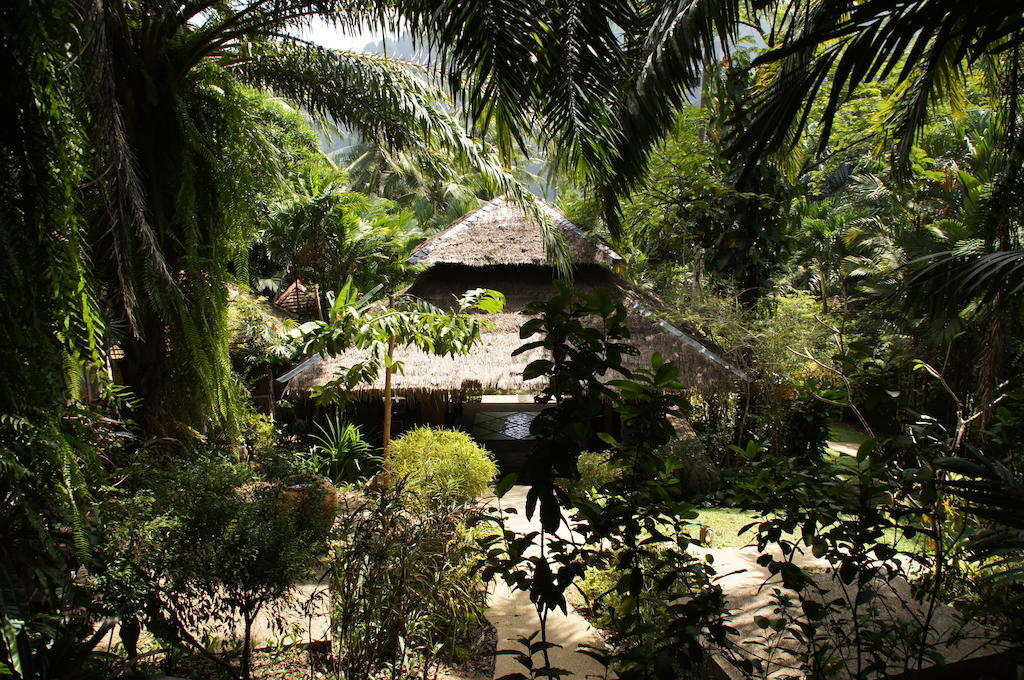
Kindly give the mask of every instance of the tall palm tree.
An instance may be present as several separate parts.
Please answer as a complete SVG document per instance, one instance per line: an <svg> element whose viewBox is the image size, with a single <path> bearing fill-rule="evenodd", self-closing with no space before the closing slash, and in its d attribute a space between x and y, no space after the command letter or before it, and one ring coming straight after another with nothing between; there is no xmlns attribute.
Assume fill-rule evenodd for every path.
<svg viewBox="0 0 1024 680"><path fill-rule="evenodd" d="M42 94L67 98L83 140L77 148L87 182L74 188L76 207L90 226L88 253L96 279L89 288L102 292L109 307L125 316L132 331L124 347L123 378L143 403L146 425L156 432L176 422L202 424L227 420L231 410L225 337L226 270L230 248L252 226L252 194L275 181L275 150L262 132L269 111L259 91L274 93L317 115L326 116L391 149L433 145L481 172L499 190L517 191L509 175L475 144L443 105L444 97L408 66L383 57L324 49L289 36L314 16L326 17L342 28L367 19L385 20L365 3L336 0L254 0L230 4L190 0L128 0L112 2L57 0L54 15L63 19L42 22L54 35L50 52L39 58L56 64L66 80ZM12 9L29 13L33 3L20 2Z"/></svg>

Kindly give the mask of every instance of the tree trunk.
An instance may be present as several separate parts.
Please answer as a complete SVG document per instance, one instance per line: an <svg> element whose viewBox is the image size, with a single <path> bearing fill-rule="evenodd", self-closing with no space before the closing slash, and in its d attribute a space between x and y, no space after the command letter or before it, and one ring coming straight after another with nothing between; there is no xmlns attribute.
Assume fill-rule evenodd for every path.
<svg viewBox="0 0 1024 680"><path fill-rule="evenodd" d="M395 345L395 339L393 335L389 335L388 348L386 358L385 373L384 396L383 439L383 454L386 455L388 450L391 438L392 406L392 362Z"/></svg>
<svg viewBox="0 0 1024 680"><path fill-rule="evenodd" d="M984 341L979 360L977 395L979 405L983 412L977 433L990 423L994 411L993 405L1006 363L1006 353L1008 332L1005 313L1002 308L1003 304L1002 294L994 298L989 316L985 322Z"/></svg>
<svg viewBox="0 0 1024 680"><path fill-rule="evenodd" d="M147 435L165 436L173 433L173 423L167 422L165 406L162 401L168 351L166 322L153 312L144 312L138 320L139 325L138 336L132 335L123 343L124 357L120 364L121 378L124 384L139 401L135 416Z"/></svg>
<svg viewBox="0 0 1024 680"><path fill-rule="evenodd" d="M240 675L243 680L250 680L251 676L251 632L253 621L255 617L255 612L243 614L244 623L243 644L241 659Z"/></svg>

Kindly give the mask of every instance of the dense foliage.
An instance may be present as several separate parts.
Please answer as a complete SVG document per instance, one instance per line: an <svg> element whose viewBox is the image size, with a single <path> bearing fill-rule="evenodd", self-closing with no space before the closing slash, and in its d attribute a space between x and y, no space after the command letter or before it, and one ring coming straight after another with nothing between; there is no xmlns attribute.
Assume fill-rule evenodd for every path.
<svg viewBox="0 0 1024 680"><path fill-rule="evenodd" d="M343 510L338 527L330 563L332 636L339 646L331 668L336 678L363 680L386 667L397 677L436 677L438 661L463 658L475 632L480 629L486 592L475 565L481 556L472 532L481 519L479 511L452 495L424 495L421 489L406 489L400 481ZM451 473L444 465L434 472L428 460L422 469L434 478Z"/></svg>
<svg viewBox="0 0 1024 680"><path fill-rule="evenodd" d="M327 535L333 523L336 506L332 491L312 483L310 478L274 479L220 457L217 452L193 451L184 465L160 455L139 456L121 485L105 489L99 508L105 529L100 550L102 569L96 576L96 586L103 595L103 609L121 618L121 637L130 658L137 654L138 629L141 624L167 642L193 648L212 657L218 639L229 642L240 636L239 677L250 678L253 628L259 616L273 620L273 612L301 579L310 577L319 557L327 553Z"/></svg>
<svg viewBox="0 0 1024 680"><path fill-rule="evenodd" d="M624 677L675 677L715 644L745 674L769 673L771 664L736 646L712 563L700 559L696 504L727 503L759 516L751 535L763 566L781 580L772 615L755 619L765 657L801 643L793 671L813 677L917 670L943 658L946 641L932 634L932 613L950 602L1018 644L1022 633L1022 347L1024 119L1020 105L1023 20L1016 4L929 0L747 1L736 0L419 2L92 0L12 1L0 5L0 346L0 674L35 680L131 671L124 657L101 669L95 647L119 623L125 654L132 655L142 625L174 654L188 648L241 675L250 674L250 629L324 558L336 483L360 484L381 461L356 426L318 408L348 404L356 387L384 380L384 466L403 477L349 498L330 551L335 675L430 674L441 657L458 657L480 620L479 537L490 550L490 573L530 591L542 623L589 567L600 567L597 609L613 646L596 651ZM411 274L404 261L415 242L484 198L504 193L540 215L513 168L536 149L571 190L562 194L571 214L614 240L627 257L622 274L659 300L670 319L704 337L749 377L728 394L695 397L658 356L645 371L623 368L631 345L624 311L606 296L576 297L570 288L531 308L522 335L551 356L528 365L526 378L546 378L545 410L534 420L528 510L543 526L539 535L475 535L472 501L494 472L468 439L445 443L438 458L418 455L448 434L415 432L389 450L390 379L406 346L452 357L470 351L501 300L488 290L469 291L453 313L397 293ZM406 31L432 54L430 70L382 56L322 48L294 36L317 18L345 31L360 26ZM320 391L306 428L293 427L276 378L303 353L337 355L351 348L369 355ZM312 294L319 319L304 327L282 320L268 298L299 282ZM718 489L692 486L677 436L691 419L702 455L715 463ZM360 137L341 169L321 154L310 120ZM520 658L535 676L555 677L543 629ZM857 427L863 439L856 456L826 446L838 420ZM877 603L893 594L913 620L886 625ZM423 493L429 462L457 495ZM565 270L564 242L541 220L552 258ZM218 649L212 637L242 627L239 653ZM804 568L801 549L826 561L824 573Z"/></svg>
<svg viewBox="0 0 1024 680"><path fill-rule="evenodd" d="M407 493L420 496L432 502L470 503L485 493L497 474L497 468L490 454L464 432L430 428L419 428L408 431L391 444L384 459L384 465L396 483L404 487Z"/></svg>

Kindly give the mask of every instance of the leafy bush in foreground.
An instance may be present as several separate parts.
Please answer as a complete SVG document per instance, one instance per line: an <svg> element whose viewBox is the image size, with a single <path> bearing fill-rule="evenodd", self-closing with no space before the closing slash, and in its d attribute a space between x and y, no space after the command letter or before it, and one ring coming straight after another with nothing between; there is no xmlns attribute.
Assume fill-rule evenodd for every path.
<svg viewBox="0 0 1024 680"><path fill-rule="evenodd" d="M465 643L469 635L480 628L486 593L476 566L481 554L471 530L479 515L465 504L446 502L424 503L399 482L342 514L338 522L338 536L331 559L332 635L338 646L333 660L335 676L349 680L363 680L384 667L391 666L391 677L428 677L435 660L458 658L465 653Z"/></svg>
<svg viewBox="0 0 1024 680"><path fill-rule="evenodd" d="M251 630L258 616L280 604L299 578L306 576L326 549L326 538L333 519L333 505L317 484L287 486L262 477L247 467L230 462L214 452L193 452L191 459L171 461L171 470L162 470L155 459L143 459L122 488L106 490L100 513L107 530L101 549L105 569L96 576L107 610L122 617L128 638L122 635L131 656L139 623L144 623L157 637L176 645L188 647L225 665L227 659L213 656L207 643L217 636L242 637L240 677L250 676Z"/></svg>

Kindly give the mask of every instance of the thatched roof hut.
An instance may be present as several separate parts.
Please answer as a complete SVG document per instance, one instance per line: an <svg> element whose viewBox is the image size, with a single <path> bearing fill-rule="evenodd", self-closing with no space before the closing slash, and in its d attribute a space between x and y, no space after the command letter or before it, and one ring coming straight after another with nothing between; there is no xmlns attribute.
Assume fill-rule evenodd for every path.
<svg viewBox="0 0 1024 680"><path fill-rule="evenodd" d="M394 377L394 390L411 398L439 392L451 396L468 392L507 394L538 393L544 385L538 380L524 381L521 374L528 363L543 356L541 349L512 357L512 352L525 342L519 338L519 328L527 319L523 310L532 301L553 297L556 272L548 257L541 229L513 204L499 198L466 215L419 246L409 261L430 265L405 292L444 308L452 307L466 289L491 288L506 294L504 313L489 316L493 324L469 355L452 358L431 356L412 347L397 349L396 358L404 364L404 373ZM563 232L574 267L574 286L578 292L590 293L602 288L627 305L632 341L642 353L630 361L635 366L648 366L655 351L680 366L680 379L698 393L727 392L747 377L692 331L668 324L653 311L651 302L630 287L613 271L623 258L606 244L593 239L553 208L546 206L555 224ZM314 357L284 377L291 392L304 393L332 379L339 368L351 365L361 358L356 350L332 358ZM368 394L382 389L383 378L375 385L366 387Z"/></svg>
<svg viewBox="0 0 1024 680"><path fill-rule="evenodd" d="M282 310L295 319L307 320L321 317L318 293L315 287L308 287L299 280L295 280L285 288L273 303L276 308Z"/></svg>
<svg viewBox="0 0 1024 680"><path fill-rule="evenodd" d="M541 229L526 216L520 207L499 197L468 213L420 245L408 260L412 263L458 265L468 267L483 267L501 265L535 265L550 268L551 264ZM596 240L589 239L580 228L551 206L544 204L543 207L565 237L571 261L576 265L599 264L614 267L623 261L622 257L608 246Z"/></svg>

